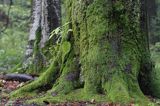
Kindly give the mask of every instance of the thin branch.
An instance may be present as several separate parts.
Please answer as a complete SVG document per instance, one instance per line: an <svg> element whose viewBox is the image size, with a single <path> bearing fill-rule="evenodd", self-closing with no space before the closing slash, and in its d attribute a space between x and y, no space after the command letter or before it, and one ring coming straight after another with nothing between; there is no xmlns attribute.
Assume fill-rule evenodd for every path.
<svg viewBox="0 0 160 106"><path fill-rule="evenodd" d="M1 31L0 29L0 33L4 33L7 28L8 28L9 24L10 11L13 3L12 4L12 0L10 0L10 4L7 12L7 17L8 15L7 21L5 26Z"/></svg>

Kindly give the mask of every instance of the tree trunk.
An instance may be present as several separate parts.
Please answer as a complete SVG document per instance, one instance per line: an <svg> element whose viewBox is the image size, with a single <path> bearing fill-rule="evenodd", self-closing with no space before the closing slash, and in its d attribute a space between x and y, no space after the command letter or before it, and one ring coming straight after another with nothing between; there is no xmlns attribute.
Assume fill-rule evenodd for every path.
<svg viewBox="0 0 160 106"><path fill-rule="evenodd" d="M142 97L142 93L139 86L137 77L146 64L149 60L149 56L148 39L147 30L146 19L143 20L144 25L140 26L141 6L138 5L142 2L137 1L139 0L133 1L129 1L127 2L123 0L117 1L108 1L102 0L100 1L96 0L94 1L84 1L79 4L75 2L72 2L72 9L76 7L76 13L74 9L72 10L72 17L73 23L72 21L73 29L75 28L79 29L77 30L73 30L73 35L75 35L75 39L79 39L80 42L75 41L75 45L79 45L81 67L82 67L85 79L84 78L85 83L84 88L87 94L89 92L93 93L102 92L106 94L111 100L115 102L120 101L129 100L129 98L135 98ZM142 8L146 8L146 4L144 4ZM79 35L77 35L78 30L79 31ZM142 32L140 31L142 27ZM149 90L148 88L144 90Z"/></svg>
<svg viewBox="0 0 160 106"><path fill-rule="evenodd" d="M160 7L159 0L154 0L152 1L148 0L148 6L146 7L148 7L149 21L149 30L150 44L154 44L159 41L160 41L160 39L159 34L157 34L159 30L158 25L159 27L158 22L159 24L158 20L159 14L158 16Z"/></svg>
<svg viewBox="0 0 160 106"><path fill-rule="evenodd" d="M55 45L56 49L57 47L56 54L53 58L53 61L47 71L36 81L20 89L13 93L13 96L19 95L23 92L29 92L40 88L48 84L53 85L52 89L48 92L49 98L52 94L52 96L62 96L63 94L67 94L67 100L88 100L91 98L101 101L119 102L122 103L127 102L136 101L144 103L148 103L139 86L138 77L142 70L146 64L144 63L150 63L150 59L149 52L146 28L146 19L143 25L140 24L141 14L141 6L143 6L139 0L132 1L120 0L83 0L79 1L75 0L66 0L65 2L66 6L67 22L71 22L68 26L68 32L62 35L62 40L59 45ZM148 92L148 88L143 91ZM148 73L148 67L145 71ZM82 89L79 91L76 89ZM63 101L62 99L58 101ZM72 92L75 90L76 92ZM103 99L101 97L102 95Z"/></svg>
<svg viewBox="0 0 160 106"><path fill-rule="evenodd" d="M28 70L29 73L40 73L38 72L44 69L46 63L45 56L42 51L42 47L43 49L46 45L46 42L48 42L51 31L56 28L60 26L60 0L33 0L32 10L32 22L30 30L29 38L28 43L26 50L25 57L23 64L23 69ZM49 48L48 46L47 48Z"/></svg>

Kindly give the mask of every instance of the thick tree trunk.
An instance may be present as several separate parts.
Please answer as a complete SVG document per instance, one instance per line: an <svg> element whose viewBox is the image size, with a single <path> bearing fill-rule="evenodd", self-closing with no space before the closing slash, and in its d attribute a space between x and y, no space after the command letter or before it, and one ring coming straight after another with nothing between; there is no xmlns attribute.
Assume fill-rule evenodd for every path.
<svg viewBox="0 0 160 106"><path fill-rule="evenodd" d="M117 1L108 1L102 0L100 1L96 0L94 1L84 1L79 4L76 2L72 2L72 6L75 6L77 11L72 10L72 19L73 29L77 28L78 30L73 30L73 35L75 35L75 39L78 39L77 36L79 37L80 44L76 40L75 42L79 44L80 48L80 58L81 66L83 70L85 79L84 78L85 83L84 88L87 94L88 92L95 93L102 92L108 95L109 98L113 101L120 101L128 100L132 98L144 97L140 89L138 82L138 75L141 70L140 69L145 67L140 67L145 64L143 60L145 58L149 58L148 44L146 28L147 25L144 26L145 30L141 30L144 32L141 32L140 22L140 18L141 6L139 6L140 2L138 0L134 1L129 1L127 2L123 0ZM144 19L144 25L147 22ZM79 31L79 35L76 34Z"/></svg>
<svg viewBox="0 0 160 106"><path fill-rule="evenodd" d="M132 1L120 0L83 0L79 1L75 0L66 0L65 2L66 6L67 22L71 22L68 27L68 32L62 36L62 40L59 44L54 46L57 48L56 54L53 58L53 62L50 66L48 70L36 81L35 81L13 93L13 96L19 94L23 92L29 92L40 88L48 84L52 85L53 83L53 88L49 92L49 96L55 96L69 93L80 88L83 90L79 93L78 91L66 98L72 100L89 100L90 98L94 98L101 101L101 98L98 99L96 95L102 96L105 101L117 102L124 103L124 102L139 101L146 103L144 100L147 100L140 89L138 80L138 76L142 68L144 68L144 64L149 63L150 59L149 55L147 35L145 30L141 30L142 28L140 23L141 15L141 4L139 0ZM81 96L74 96L79 94ZM144 58L146 62L144 63Z"/></svg>

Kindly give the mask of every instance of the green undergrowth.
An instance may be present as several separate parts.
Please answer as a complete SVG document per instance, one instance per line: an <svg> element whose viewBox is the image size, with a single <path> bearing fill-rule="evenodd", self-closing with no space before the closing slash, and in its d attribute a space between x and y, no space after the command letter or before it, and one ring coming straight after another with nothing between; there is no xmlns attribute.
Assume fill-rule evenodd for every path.
<svg viewBox="0 0 160 106"><path fill-rule="evenodd" d="M0 7L0 11L2 11L6 14L5 15L9 17L9 23L7 27L6 27L5 25L1 26L0 32L0 71L5 71L10 70L16 66L20 61L22 61L23 56L27 42L27 38L29 26L30 9L29 9L30 7L23 6L17 5L12 5L8 16L9 5L2 5L1 3ZM5 26L6 28L7 29L3 31L5 32L1 32L1 30L5 29ZM1 20L0 22L1 24Z"/></svg>
<svg viewBox="0 0 160 106"><path fill-rule="evenodd" d="M159 78L160 74L160 44L158 41L155 45L151 45L151 49L150 47L151 51L151 55L154 66L153 69L154 67L154 69L151 74L151 83L152 95L156 97L160 98L160 76Z"/></svg>
<svg viewBox="0 0 160 106"><path fill-rule="evenodd" d="M160 76L159 78L160 74L160 67L156 65L155 68L152 73L151 78L151 80L152 84L151 82L152 95L156 97L160 98Z"/></svg>

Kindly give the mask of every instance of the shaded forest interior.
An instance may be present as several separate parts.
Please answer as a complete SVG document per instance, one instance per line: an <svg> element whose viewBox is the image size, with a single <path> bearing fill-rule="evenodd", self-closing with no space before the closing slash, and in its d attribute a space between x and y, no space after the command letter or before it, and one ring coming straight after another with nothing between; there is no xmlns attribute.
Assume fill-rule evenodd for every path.
<svg viewBox="0 0 160 106"><path fill-rule="evenodd" d="M8 94L1 92L1 95L5 94L5 98L2 96L2 106L12 101L16 104L22 104L27 101L29 104L35 102L38 104L51 106L55 103L62 103L67 102L75 104L75 100L79 102L76 106L89 104L102 105L101 102L107 102L106 105L111 106L115 103L129 106L149 106L160 105L160 23L160 0L137 0L133 1L117 0L78 0L80 1L72 0L6 0L0 0L0 84L0 90L7 89L7 88L11 90ZM21 99L17 102L18 98L22 98L25 96L29 98ZM39 95L35 98L33 97Z"/></svg>

